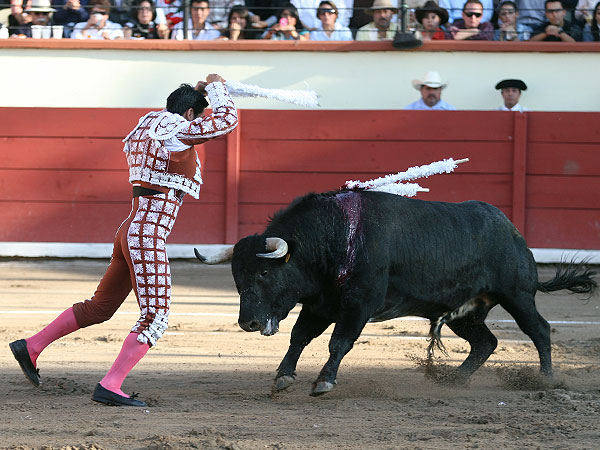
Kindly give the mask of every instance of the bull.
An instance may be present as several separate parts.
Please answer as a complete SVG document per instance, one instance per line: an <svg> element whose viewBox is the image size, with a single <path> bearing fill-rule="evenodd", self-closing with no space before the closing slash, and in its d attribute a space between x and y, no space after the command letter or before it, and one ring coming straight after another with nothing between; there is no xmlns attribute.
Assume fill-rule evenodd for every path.
<svg viewBox="0 0 600 450"><path fill-rule="evenodd" d="M470 353L456 370L456 377L468 378L488 359L497 346L497 339L484 322L489 311L499 304L514 318L518 326L533 342L538 352L541 374L552 376L550 326L537 310L534 299L536 291L549 292L563 289L592 295L597 287L593 272L581 264L570 264L559 267L553 279L542 283L538 281L536 264L525 240L508 218L496 207L481 201L454 203L427 201L367 190L342 190L334 192L307 195L295 200L285 209L275 214L262 234L245 237L218 255L206 258L195 249L196 256L204 263L216 264L230 259L235 284L240 296L239 325L243 330L269 336L277 333L279 324L297 304L303 305L292 331L289 348L278 368L273 386L274 391L284 390L294 383L296 365L304 348L335 322L329 345L329 357L312 386L311 395L317 396L333 390L342 358L350 351L366 324L410 315L430 319L431 350L443 324L470 344Z"/></svg>

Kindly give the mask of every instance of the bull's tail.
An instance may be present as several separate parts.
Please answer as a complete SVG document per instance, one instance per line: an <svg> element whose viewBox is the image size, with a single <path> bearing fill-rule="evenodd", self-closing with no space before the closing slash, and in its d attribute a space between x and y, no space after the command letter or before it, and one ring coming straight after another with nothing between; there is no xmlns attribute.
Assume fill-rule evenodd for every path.
<svg viewBox="0 0 600 450"><path fill-rule="evenodd" d="M598 286L596 281L593 277L597 273L586 267L585 263L572 263L561 263L558 267L555 276L551 280L537 284L537 290L547 293L559 290L566 289L577 294L589 294L590 298L594 294Z"/></svg>

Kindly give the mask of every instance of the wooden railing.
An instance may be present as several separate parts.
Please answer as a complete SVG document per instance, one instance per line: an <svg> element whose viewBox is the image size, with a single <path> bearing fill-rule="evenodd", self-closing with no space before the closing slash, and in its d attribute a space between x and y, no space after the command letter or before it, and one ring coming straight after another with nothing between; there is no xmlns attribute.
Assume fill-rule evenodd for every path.
<svg viewBox="0 0 600 450"><path fill-rule="evenodd" d="M297 111L241 110L239 128L229 136L198 147L202 159L204 184L198 202L188 196L169 242L198 244L233 243L242 236L262 230L269 216L297 196L313 191L335 190L349 179L365 180L448 157L471 159L452 174L437 175L419 182L432 191L418 195L422 200L459 201L478 199L492 203L504 211L525 236L530 247L600 249L600 113L467 111L445 112L401 111ZM0 108L0 155L0 207L0 242L111 242L117 227L130 211L130 187L121 140L147 110L136 109Z"/></svg>

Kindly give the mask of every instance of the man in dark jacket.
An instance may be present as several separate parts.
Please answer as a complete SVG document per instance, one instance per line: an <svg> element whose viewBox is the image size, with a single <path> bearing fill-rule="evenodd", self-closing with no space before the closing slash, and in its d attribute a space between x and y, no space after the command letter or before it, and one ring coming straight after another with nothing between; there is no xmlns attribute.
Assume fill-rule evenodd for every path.
<svg viewBox="0 0 600 450"><path fill-rule="evenodd" d="M530 40L535 41L575 42L582 40L582 29L576 24L565 20L566 10L563 4L560 0L545 0L545 13L547 21L533 31L533 35Z"/></svg>
<svg viewBox="0 0 600 450"><path fill-rule="evenodd" d="M88 22L89 14L86 8L88 4L89 0L56 0L52 2L56 9L53 18L55 24L65 26L63 36L66 38L70 37L70 33L76 23L83 22Z"/></svg>
<svg viewBox="0 0 600 450"><path fill-rule="evenodd" d="M461 40L493 40L494 34L494 30L493 25L489 22L481 23L483 12L483 5L480 0L467 0L463 6L462 19L457 19L452 25L448 34L448 39Z"/></svg>

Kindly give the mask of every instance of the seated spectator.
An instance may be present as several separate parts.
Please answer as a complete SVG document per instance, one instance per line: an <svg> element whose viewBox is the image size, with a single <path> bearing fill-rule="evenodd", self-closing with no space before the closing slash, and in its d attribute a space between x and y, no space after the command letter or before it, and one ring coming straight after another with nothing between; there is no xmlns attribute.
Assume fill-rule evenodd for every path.
<svg viewBox="0 0 600 450"><path fill-rule="evenodd" d="M191 0L190 11L190 19L188 23L188 30L185 39L192 40L211 40L218 39L221 33L207 21L210 13L210 9L208 0ZM179 22L174 27L171 35L171 39L182 40L184 39L184 31L183 22Z"/></svg>
<svg viewBox="0 0 600 450"><path fill-rule="evenodd" d="M309 40L309 32L305 28L298 15L298 11L294 5L290 3L286 3L283 7L278 17L278 22L270 28L262 35L262 39L279 40Z"/></svg>
<svg viewBox="0 0 600 450"><path fill-rule="evenodd" d="M423 7L415 9L415 15L416 19L419 24L418 30L421 32L421 38L423 41L436 40L445 40L445 30L443 27L447 24L449 17L448 11L440 7L432 0L428 0Z"/></svg>
<svg viewBox="0 0 600 450"><path fill-rule="evenodd" d="M393 15L398 13L398 9L392 4L391 0L374 0L373 4L366 12L373 17L373 21L362 27L357 31L356 38L357 41L370 41L393 40L397 31L397 23L392 21Z"/></svg>
<svg viewBox="0 0 600 450"><path fill-rule="evenodd" d="M3 23L0 23L0 39L5 39L9 38L9 34L8 29Z"/></svg>
<svg viewBox="0 0 600 450"><path fill-rule="evenodd" d="M586 23L585 27L583 31L583 40L587 42L596 42L600 41L599 31L600 15L600 2L596 3L590 23Z"/></svg>
<svg viewBox="0 0 600 450"><path fill-rule="evenodd" d="M316 30L320 28L321 23L317 15L319 0L291 0L291 2L299 10L299 18L307 30L312 31ZM338 13L337 23L348 28L353 11L353 0L337 0L338 7L336 8Z"/></svg>
<svg viewBox="0 0 600 450"><path fill-rule="evenodd" d="M228 26L222 33L220 39L229 40L233 40L256 39L256 32L251 28L250 17L248 9L244 6L240 5L236 5L231 8L228 17Z"/></svg>
<svg viewBox="0 0 600 450"><path fill-rule="evenodd" d="M71 38L76 39L82 39L111 40L124 38L122 26L109 20L110 8L110 0L90 0L89 4L90 10L90 14L89 19L85 22L77 23L74 28L71 34Z"/></svg>
<svg viewBox="0 0 600 450"><path fill-rule="evenodd" d="M464 10L464 6L465 0L439 0L439 6L446 9L449 13L449 22L453 24L458 20L462 20L462 11ZM480 20L481 23L483 23L491 21L494 11L494 0L481 0L483 10L482 12L483 14Z"/></svg>
<svg viewBox="0 0 600 450"><path fill-rule="evenodd" d="M495 87L496 90L500 90L504 103L498 110L509 111L516 111L523 112L528 109L523 107L518 103L521 96L521 93L527 89L527 85L522 80L516 79L506 79L497 83Z"/></svg>
<svg viewBox="0 0 600 450"><path fill-rule="evenodd" d="M545 0L545 9L547 21L535 30L530 40L534 41L574 42L582 40L582 29L576 24L565 20L566 12L565 8L560 0Z"/></svg>
<svg viewBox="0 0 600 450"><path fill-rule="evenodd" d="M537 28L545 22L544 5L544 0L516 0L519 13L518 23L531 33Z"/></svg>
<svg viewBox="0 0 600 450"><path fill-rule="evenodd" d="M228 16L233 6L239 5L244 6L244 0L210 0L210 12L209 16L207 20L213 27L220 30L224 30L228 25Z"/></svg>
<svg viewBox="0 0 600 450"><path fill-rule="evenodd" d="M494 35L494 40L499 41L524 41L529 40L531 34L528 29L517 21L519 14L516 3L512 0L505 0L500 3L498 10L498 17L497 28Z"/></svg>
<svg viewBox="0 0 600 450"><path fill-rule="evenodd" d="M88 4L89 0L59 0L52 3L57 9L53 16L53 20L55 24L64 26L63 38L69 38L75 24L89 20L89 14L86 8Z"/></svg>
<svg viewBox="0 0 600 450"><path fill-rule="evenodd" d="M349 41L353 40L352 34L349 28L344 26L337 22L338 14L336 4L330 0L325 0L320 2L317 12L317 16L320 21L320 25L318 29L310 32L310 39L318 41Z"/></svg>
<svg viewBox="0 0 600 450"><path fill-rule="evenodd" d="M123 29L124 37L128 39L167 39L169 36L169 30L166 23L160 24L156 24L156 10L152 0L136 0L133 4L131 10L131 19L125 23Z"/></svg>
<svg viewBox="0 0 600 450"><path fill-rule="evenodd" d="M467 0L464 5L462 13L462 19L455 20L453 24L450 28L450 33L446 36L456 40L493 40L494 34L494 30L493 25L489 22L481 23L481 19L483 15L483 7L480 0Z"/></svg>
<svg viewBox="0 0 600 450"><path fill-rule="evenodd" d="M579 0L577 4L576 9L574 15L575 20L582 24L590 24L593 18L595 7L597 0Z"/></svg>
<svg viewBox="0 0 600 450"><path fill-rule="evenodd" d="M31 15L25 12L23 7L26 0L10 0L10 6L11 12L8 18L8 23L9 35L18 35L18 32L21 26L25 25L31 22ZM27 2L30 4L30 1Z"/></svg>
<svg viewBox="0 0 600 450"><path fill-rule="evenodd" d="M19 37L32 37L31 29L31 25L48 26L52 25L51 14L56 10L50 6L51 4L50 0L32 0L30 4L25 11L32 19L28 22L17 27L12 34L12 36Z"/></svg>
<svg viewBox="0 0 600 450"><path fill-rule="evenodd" d="M413 80L412 83L413 87L421 93L421 98L405 107L406 110L455 110L456 108L448 103L441 99L441 92L447 85L441 81L440 73L433 71L426 74L423 80Z"/></svg>

